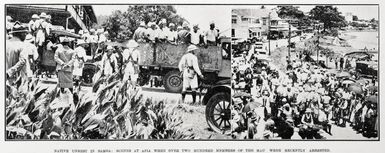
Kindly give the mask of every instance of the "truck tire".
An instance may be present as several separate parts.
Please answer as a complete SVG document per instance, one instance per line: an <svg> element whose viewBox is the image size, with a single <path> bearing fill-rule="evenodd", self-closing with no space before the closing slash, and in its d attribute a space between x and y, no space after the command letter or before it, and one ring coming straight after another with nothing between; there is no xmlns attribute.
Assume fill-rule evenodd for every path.
<svg viewBox="0 0 385 153"><path fill-rule="evenodd" d="M170 71L164 76L163 81L164 87L166 91L167 92L180 93L182 91L183 81L181 77L180 79L180 72L178 71Z"/></svg>
<svg viewBox="0 0 385 153"><path fill-rule="evenodd" d="M208 100L208 101L205 112L206 120L209 126L213 131L224 134L227 134L231 132L231 127L230 123L231 117L231 108L230 110L231 102L231 97L229 93L224 92L220 92L215 94Z"/></svg>

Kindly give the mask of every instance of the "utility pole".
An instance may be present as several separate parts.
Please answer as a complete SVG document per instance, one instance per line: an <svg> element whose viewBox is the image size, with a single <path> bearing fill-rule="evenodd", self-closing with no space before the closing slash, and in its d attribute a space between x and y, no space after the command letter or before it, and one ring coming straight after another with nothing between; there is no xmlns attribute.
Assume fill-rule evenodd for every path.
<svg viewBox="0 0 385 153"><path fill-rule="evenodd" d="M288 38L289 36L288 41L288 59L290 62L291 56L290 58L290 54L291 40L291 26L289 23L289 29Z"/></svg>
<svg viewBox="0 0 385 153"><path fill-rule="evenodd" d="M271 51L270 42L270 23L271 21L270 20L271 16L270 18L271 12L269 12L268 19L268 37L267 35L268 40L269 50L269 55L271 55Z"/></svg>
<svg viewBox="0 0 385 153"><path fill-rule="evenodd" d="M319 63L319 45L320 41L319 43L320 35L320 31L319 33L320 27L320 25L318 25L317 28L317 49L316 47L317 51L317 66Z"/></svg>

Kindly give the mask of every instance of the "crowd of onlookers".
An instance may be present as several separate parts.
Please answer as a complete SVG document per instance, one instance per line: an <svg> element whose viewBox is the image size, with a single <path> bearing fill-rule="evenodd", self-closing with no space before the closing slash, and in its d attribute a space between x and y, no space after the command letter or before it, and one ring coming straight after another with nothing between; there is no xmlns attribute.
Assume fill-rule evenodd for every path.
<svg viewBox="0 0 385 153"><path fill-rule="evenodd" d="M253 55L250 57L239 57L238 60L233 60L232 86L235 91L233 98L234 106L232 112L233 117L232 124L233 130L235 134L241 134L240 138L253 139L270 139L278 136L284 139L289 139L293 135L295 127L299 129L298 134L304 139L310 139L314 138L319 139L324 138L321 129L330 135L333 135L332 125L343 127L352 127L357 133L361 133L366 137L378 137L378 110L377 106L378 92L378 82L375 77L371 79L363 79L357 80L351 76L347 70L349 67L341 67L340 70L323 68L312 63L304 61L304 57L293 60L288 60L287 69L283 71L279 69L271 63L261 61Z"/></svg>

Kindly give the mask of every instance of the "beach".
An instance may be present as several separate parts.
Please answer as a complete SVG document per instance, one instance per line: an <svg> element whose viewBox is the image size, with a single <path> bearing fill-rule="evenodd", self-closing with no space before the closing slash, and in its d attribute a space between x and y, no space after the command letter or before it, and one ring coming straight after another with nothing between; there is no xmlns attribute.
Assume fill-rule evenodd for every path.
<svg viewBox="0 0 385 153"><path fill-rule="evenodd" d="M378 50L378 40L377 35L378 37L378 31L367 31L363 32L356 31L352 32L345 32L344 34L351 36L352 36L351 39L347 39L347 43L354 49L364 49L365 47L370 50L371 49Z"/></svg>

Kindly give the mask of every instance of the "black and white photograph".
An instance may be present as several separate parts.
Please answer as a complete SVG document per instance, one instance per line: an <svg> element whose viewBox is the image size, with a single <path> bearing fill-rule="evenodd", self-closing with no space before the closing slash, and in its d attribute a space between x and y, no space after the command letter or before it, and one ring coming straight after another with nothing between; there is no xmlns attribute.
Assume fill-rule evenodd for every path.
<svg viewBox="0 0 385 153"><path fill-rule="evenodd" d="M5 140L126 140L149 139L178 140L211 139L224 139L230 136L231 130L231 36L230 7L206 5L56 5L7 4L5 8L5 77Z"/></svg>
<svg viewBox="0 0 385 153"><path fill-rule="evenodd" d="M379 72L379 11L378 5L250 5L252 6L233 7L231 12L232 78L231 86L233 90L232 99L232 135L234 139L269 140L283 139L288 140L379 140Z"/></svg>

